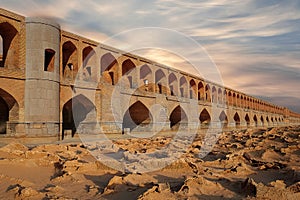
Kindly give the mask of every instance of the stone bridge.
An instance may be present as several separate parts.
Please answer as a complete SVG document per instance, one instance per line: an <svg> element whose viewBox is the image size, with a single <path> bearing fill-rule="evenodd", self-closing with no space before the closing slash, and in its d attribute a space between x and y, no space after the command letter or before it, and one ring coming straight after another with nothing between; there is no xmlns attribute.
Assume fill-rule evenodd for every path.
<svg viewBox="0 0 300 200"><path fill-rule="evenodd" d="M119 133L130 132L156 132L184 130L198 130L210 128L216 128L230 129L256 127L271 127L295 124L300 123L300 115L284 108L193 75L114 48L62 30L59 25L46 19L24 17L0 8L0 137L5 138L14 137L39 138L44 137L48 140L55 140L62 139L67 135L74 136L80 127L89 132Z"/></svg>

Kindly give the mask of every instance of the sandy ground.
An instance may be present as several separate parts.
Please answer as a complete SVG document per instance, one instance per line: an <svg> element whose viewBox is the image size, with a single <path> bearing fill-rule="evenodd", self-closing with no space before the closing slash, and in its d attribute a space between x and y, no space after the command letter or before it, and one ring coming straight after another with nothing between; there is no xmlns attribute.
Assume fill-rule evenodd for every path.
<svg viewBox="0 0 300 200"><path fill-rule="evenodd" d="M159 170L146 173L122 172L109 168L93 157L90 152L92 146L81 144L58 144L42 145L30 148L18 143L12 143L0 148L0 199L281 199L300 199L300 127L285 127L268 129L237 131L223 133L212 151L204 158L198 158L202 143L202 139L198 138L186 149L184 154L172 164ZM141 160L135 159L133 155L141 155L161 149L170 142L172 138L159 137L151 139L122 139L114 141L113 148L131 162L133 168L140 166ZM179 149L179 145L175 146Z"/></svg>

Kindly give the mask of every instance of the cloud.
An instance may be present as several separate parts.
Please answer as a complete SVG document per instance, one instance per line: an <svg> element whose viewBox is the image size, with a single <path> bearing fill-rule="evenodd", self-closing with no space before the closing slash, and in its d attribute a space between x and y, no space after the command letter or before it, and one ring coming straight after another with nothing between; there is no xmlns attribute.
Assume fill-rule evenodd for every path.
<svg viewBox="0 0 300 200"><path fill-rule="evenodd" d="M126 30L145 27L159 27L173 29L195 40L206 49L209 55L218 66L225 84L232 88L238 89L250 94L276 96L288 96L299 98L300 93L298 89L299 84L300 62L299 54L300 50L300 1L290 0L270 0L266 1L256 0L201 0L189 0L185 1L175 0L153 0L143 1L133 0L125 1L91 0L81 1L77 0L69 1L40 1L34 0L22 1L2 0L1 3L4 8L15 11L27 16L34 16L41 15L57 19L64 29L94 39L102 41L114 35ZM163 52L150 50L139 53L163 63L177 67L178 65L183 70L187 69L184 61ZM134 38L124 38L131 42L141 41L150 37L156 37L158 42L163 43L170 38L166 35L154 36L150 33ZM185 50L188 48L175 39L174 46ZM123 48L122 44L116 44L116 48ZM191 50L190 55L196 55Z"/></svg>

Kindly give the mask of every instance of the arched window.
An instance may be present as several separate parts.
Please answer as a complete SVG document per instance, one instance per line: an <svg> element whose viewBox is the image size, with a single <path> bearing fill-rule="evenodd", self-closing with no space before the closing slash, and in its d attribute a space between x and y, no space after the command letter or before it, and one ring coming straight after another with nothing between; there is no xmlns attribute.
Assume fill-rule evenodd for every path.
<svg viewBox="0 0 300 200"><path fill-rule="evenodd" d="M200 114L199 119L201 123L201 125L208 126L209 126L210 122L211 122L211 118L209 113L205 108Z"/></svg>
<svg viewBox="0 0 300 200"><path fill-rule="evenodd" d="M203 83L200 81L198 85L198 100L204 100L205 94Z"/></svg>
<svg viewBox="0 0 300 200"><path fill-rule="evenodd" d="M164 93L165 95L166 91L166 76L164 72L160 69L156 71L155 74L155 83L157 86L157 87L156 91L161 94Z"/></svg>
<svg viewBox="0 0 300 200"><path fill-rule="evenodd" d="M18 32L14 26L7 22L2 22L4 23L0 23L0 67L19 67L19 62L18 64L19 58L19 48L20 50L19 43L19 37Z"/></svg>
<svg viewBox="0 0 300 200"><path fill-rule="evenodd" d="M55 51L51 49L47 49L45 50L44 61L44 71L46 71L53 72L54 70L55 55Z"/></svg>
<svg viewBox="0 0 300 200"><path fill-rule="evenodd" d="M113 85L117 82L117 75L118 63L115 57L110 53L107 53L101 57L100 63L102 80L105 84L106 83Z"/></svg>
<svg viewBox="0 0 300 200"><path fill-rule="evenodd" d="M74 71L77 72L78 68L78 60L77 49L75 45L70 41L68 41L64 43L62 47L63 64L62 73L65 78L72 78L73 73Z"/></svg>
<svg viewBox="0 0 300 200"><path fill-rule="evenodd" d="M190 99L191 99L195 98L196 100L197 96L197 87L195 81L192 79L190 82Z"/></svg>
<svg viewBox="0 0 300 200"><path fill-rule="evenodd" d="M175 96L178 95L178 82L177 77L173 74L175 73L171 73L168 78L169 79L168 83L169 81L169 87L171 96Z"/></svg>

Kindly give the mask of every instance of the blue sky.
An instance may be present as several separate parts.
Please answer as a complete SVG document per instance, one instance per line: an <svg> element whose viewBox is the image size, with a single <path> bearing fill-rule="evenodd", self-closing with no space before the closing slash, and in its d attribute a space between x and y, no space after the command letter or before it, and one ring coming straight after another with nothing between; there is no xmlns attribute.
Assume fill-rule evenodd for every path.
<svg viewBox="0 0 300 200"><path fill-rule="evenodd" d="M204 47L218 67L225 85L252 95L263 97L279 105L287 106L300 113L300 0L212 0L194 1L164 0L130 0L126 1L88 0L83 1L77 0L70 1L62 0L43 1L33 0L20 1L8 0L1 0L1 6L6 9L11 10L26 16L43 16L53 18L59 22L63 29L83 35L101 42L111 36L130 29L146 27L160 27L178 31L192 38ZM151 58L150 52L146 52L144 56Z"/></svg>

